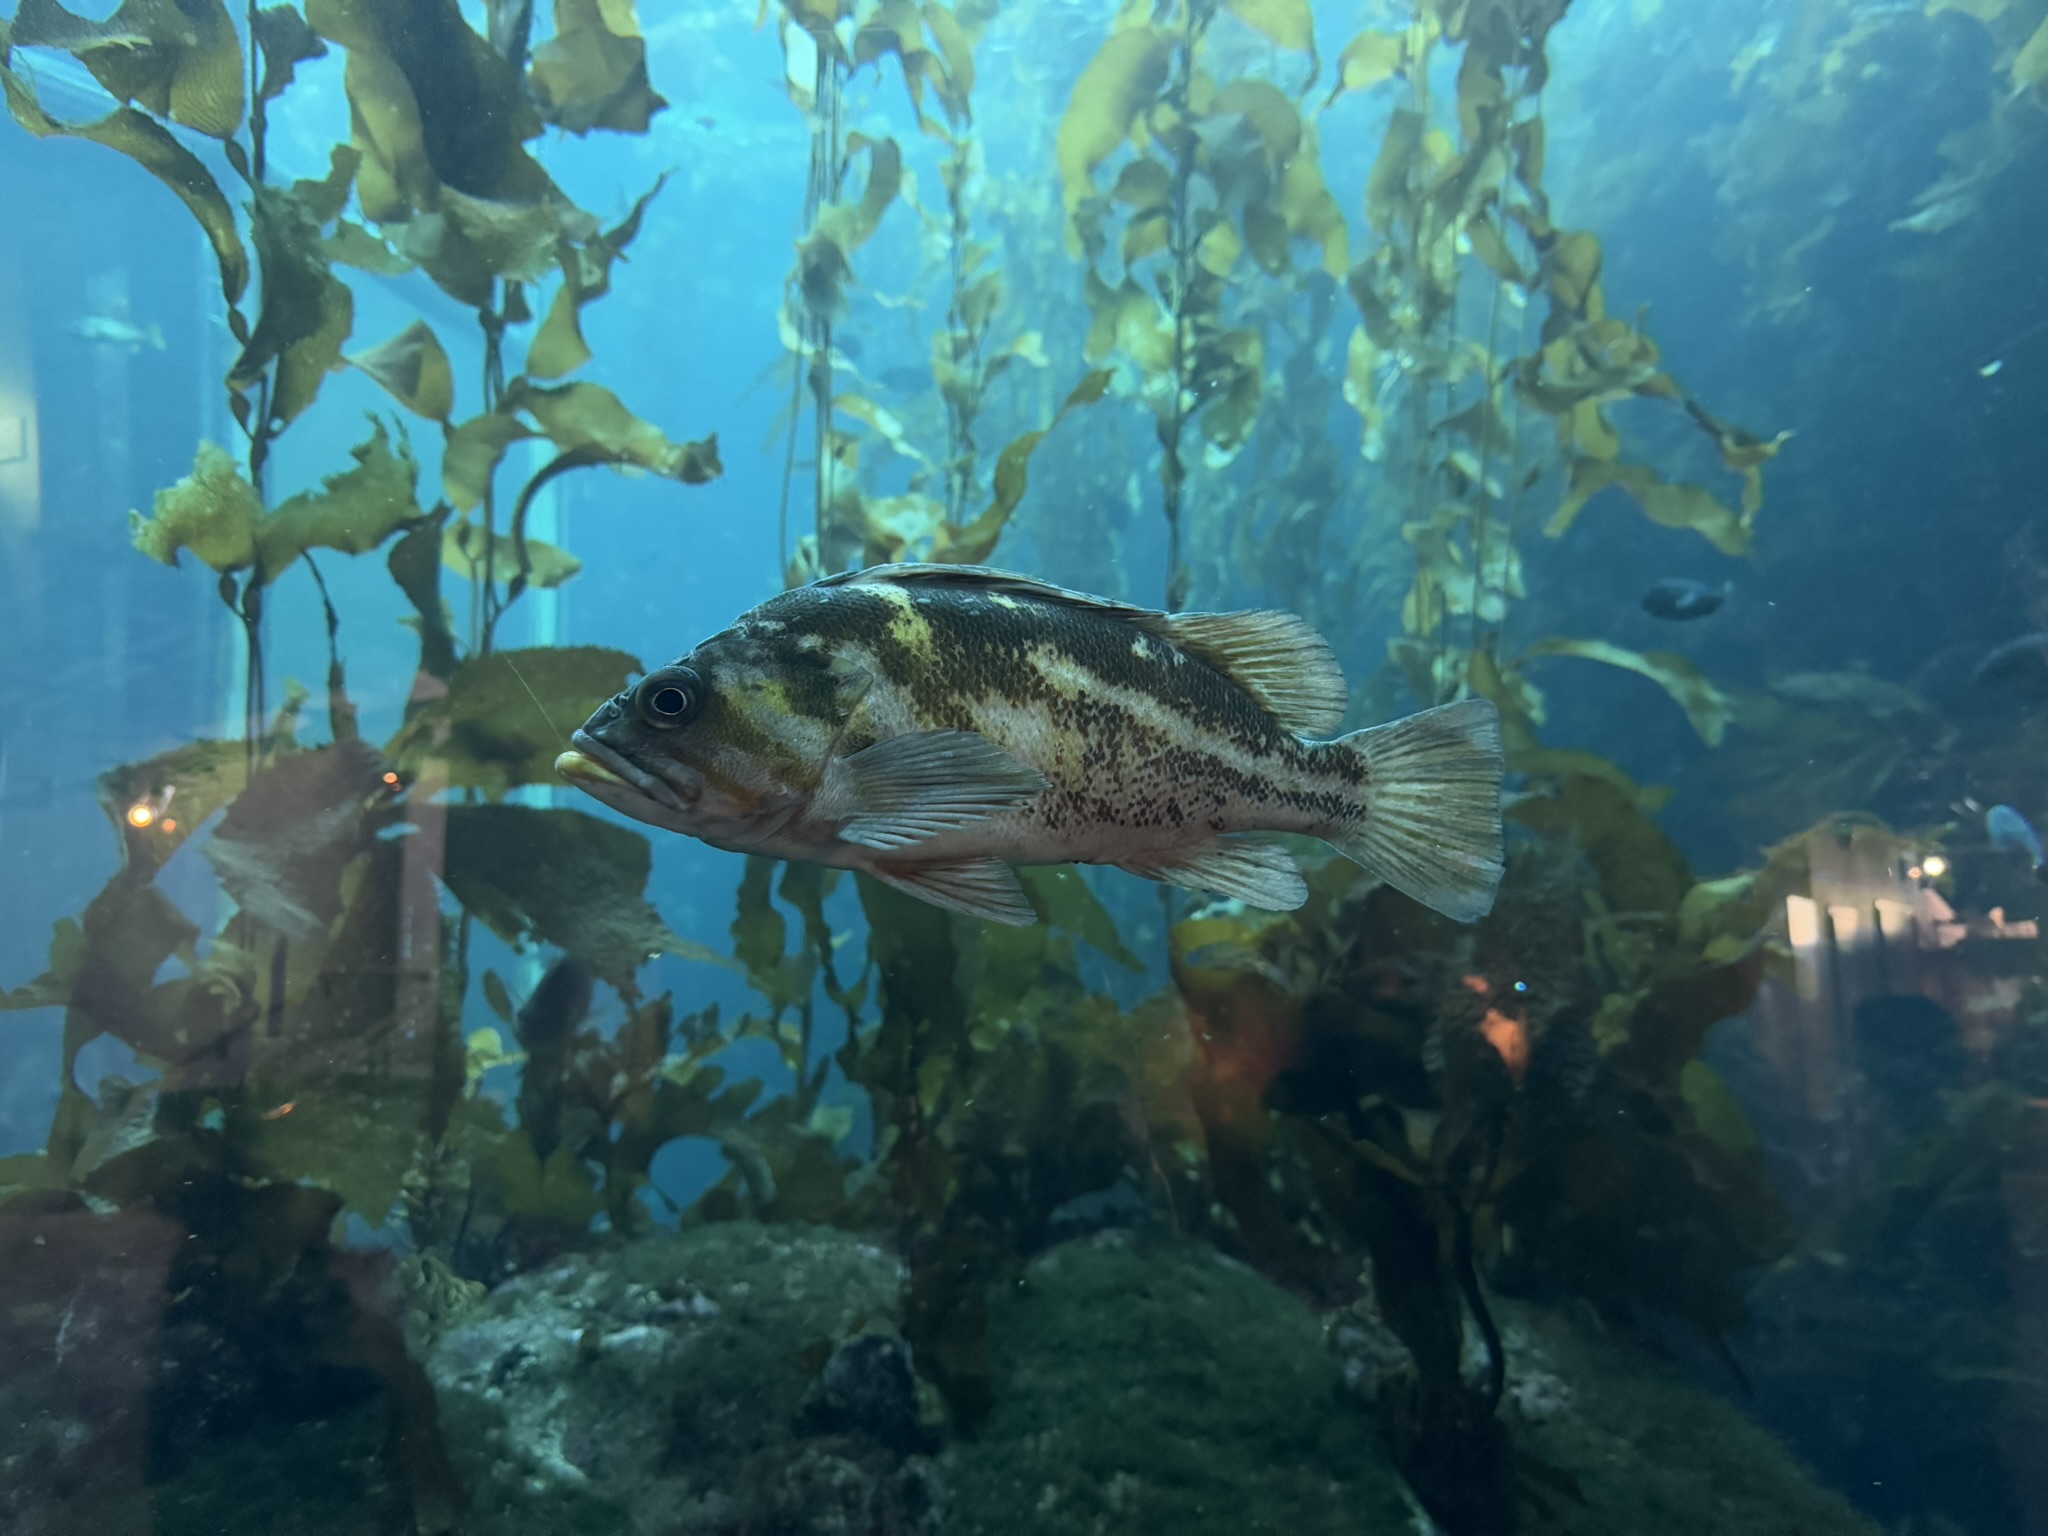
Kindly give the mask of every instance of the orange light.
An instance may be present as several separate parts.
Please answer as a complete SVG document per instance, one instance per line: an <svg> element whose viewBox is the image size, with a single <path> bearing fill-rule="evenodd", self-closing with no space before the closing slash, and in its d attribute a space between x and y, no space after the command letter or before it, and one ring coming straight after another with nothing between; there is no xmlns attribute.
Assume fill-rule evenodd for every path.
<svg viewBox="0 0 2048 1536"><path fill-rule="evenodd" d="M147 800L136 802L127 809L126 818L130 825L138 829L148 828L156 819L156 810Z"/></svg>
<svg viewBox="0 0 2048 1536"><path fill-rule="evenodd" d="M382 775L382 781L388 786L396 787L400 782L400 776L394 771L388 771Z"/></svg>
<svg viewBox="0 0 2048 1536"><path fill-rule="evenodd" d="M1475 993L1483 996L1489 994L1491 989L1488 981L1482 976L1468 974L1461 978L1463 983L1467 988Z"/></svg>
<svg viewBox="0 0 2048 1536"><path fill-rule="evenodd" d="M1909 878L1916 881L1921 879L1925 876L1925 871L1922 866L1917 865L1910 866L1907 872Z"/></svg>
<svg viewBox="0 0 2048 1536"><path fill-rule="evenodd" d="M273 1109L262 1113L259 1118L268 1121L280 1119L292 1113L296 1106L296 1101L288 1101Z"/></svg>
<svg viewBox="0 0 2048 1536"><path fill-rule="evenodd" d="M1488 1008L1481 1022L1481 1032L1501 1057L1513 1080L1519 1087L1525 1076L1530 1062L1531 1046L1526 1026L1521 1020L1505 1014L1494 1008Z"/></svg>
<svg viewBox="0 0 2048 1536"><path fill-rule="evenodd" d="M172 834L176 832L178 824L174 818L166 817L161 824L161 830L167 834Z"/></svg>

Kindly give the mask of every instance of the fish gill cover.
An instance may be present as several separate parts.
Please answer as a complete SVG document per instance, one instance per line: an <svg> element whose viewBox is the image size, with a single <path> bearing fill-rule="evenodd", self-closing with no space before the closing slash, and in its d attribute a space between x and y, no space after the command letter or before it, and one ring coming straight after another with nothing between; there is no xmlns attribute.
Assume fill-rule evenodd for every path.
<svg viewBox="0 0 2048 1536"><path fill-rule="evenodd" d="M1400 1352L1373 1387L1382 1434L1420 1504L1449 1531L1541 1528L1587 1487L1515 1443L1499 1295L1578 1296L1621 1333L1673 1318L1720 1356L1745 1318L1744 1276L1788 1253L1795 1233L1757 1136L1702 1046L1792 962L1783 901L1810 876L1808 837L1781 843L1760 869L1704 882L1653 818L1669 797L1596 754L1546 741L1548 661L1582 659L1649 679L1693 729L1778 835L1862 803L1951 733L1925 700L1847 673L1785 675L1761 693L1720 685L1684 655L1553 633L1520 552L1530 539L1591 541L1616 505L1733 558L1766 534L1764 478L1791 434L1725 419L1678 380L1642 317L1609 311L1601 237L1553 214L1544 105L1563 0L1425 0L1325 52L1307 0L1185 0L1121 8L1074 79L1035 185L988 168L991 0L778 0L772 14L810 160L778 321L781 579L907 559L981 565L1027 537L1056 560L1100 537L1080 507L1152 504L1116 453L1065 463L1049 496L1040 450L1117 412L1137 415L1154 446L1166 548L1165 607L1260 595L1355 643L1362 593L1399 617L1355 714L1479 695L1500 708L1518 835L1493 913L1459 929L1333 858L1311 870L1308 905L1284 916L1169 901L1159 917L1112 912L1074 869L1024 871L1038 925L1008 930L931 909L862 876L750 857L719 949L675 933L650 898L652 848L637 827L519 797L552 780L553 722L582 718L642 668L619 650L499 645L504 615L584 562L527 532L535 496L556 477L597 466L698 487L722 473L717 436L674 438L607 388L584 324L675 194L660 175L612 227L562 193L545 132L642 134L664 109L631 0L491 1L480 31L453 0L319 0L254 9L242 31L219 0L130 1L104 23L30 0L0 30L0 83L22 128L111 147L169 188L204 231L238 353L221 385L240 433L132 517L140 554L209 571L247 651L243 733L108 770L99 784L121 865L4 1007L64 1010L63 1084L46 1148L0 1162L0 1224L167 1217L203 1244L194 1294L223 1319L256 1308L272 1350L368 1374L392 1415L391 1479L416 1530L456 1530L466 1494L403 1332L349 1284L338 1215L402 1233L411 1328L436 1329L505 1279L680 1223L815 1223L885 1237L903 1259L899 1319L934 1425L983 1426L999 1405L991 1305L1102 1191L1324 1303L1367 1299ZM323 564L380 554L411 609L420 655L403 721L381 746L360 736ZM910 222L940 269L927 384L896 390L858 365L862 266ZM374 379L393 406L319 483L279 495L274 451L341 367ZM375 343L354 337L354 275L412 272L476 314L482 367L465 379L424 318ZM268 674L269 592L303 565L322 605L330 741L302 740L303 690ZM268 153L302 65L340 52L350 121L319 179L277 180ZM1995 0L1963 8L1997 34L2006 113L2048 89L2048 20ZM35 48L71 54L114 100L95 121L53 117L23 62ZM645 982L662 953L742 974L755 1000L736 1015ZM229 909L202 929L156 880L183 844L200 840ZM681 1210L653 1177L656 1155L685 1137L714 1142L725 1170ZM473 959L478 925L555 963L529 998ZM74 1067L98 1036L124 1041L156 1078L87 1093ZM1352 175L1324 146L1374 102L1378 144ZM895 105L848 127L852 91L887 78ZM780 1061L783 1092L736 1069L742 1041ZM544 441L545 465L514 485L508 452ZM1639 403L1697 437L1636 433ZM413 435L440 433L437 475L413 455Z"/></svg>

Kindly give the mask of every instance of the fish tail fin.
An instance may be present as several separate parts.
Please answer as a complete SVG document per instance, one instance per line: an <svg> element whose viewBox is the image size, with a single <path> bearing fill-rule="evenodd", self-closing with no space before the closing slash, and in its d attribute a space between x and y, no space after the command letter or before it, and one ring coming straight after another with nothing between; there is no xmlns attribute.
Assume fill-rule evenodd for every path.
<svg viewBox="0 0 2048 1536"><path fill-rule="evenodd" d="M1459 922L1474 921L1490 912L1504 868L1500 790L1504 769L1497 709L1486 699L1472 698L1346 736L1328 744L1328 749L1361 757L1367 773L1355 816L1318 833L1341 853L1410 897Z"/></svg>

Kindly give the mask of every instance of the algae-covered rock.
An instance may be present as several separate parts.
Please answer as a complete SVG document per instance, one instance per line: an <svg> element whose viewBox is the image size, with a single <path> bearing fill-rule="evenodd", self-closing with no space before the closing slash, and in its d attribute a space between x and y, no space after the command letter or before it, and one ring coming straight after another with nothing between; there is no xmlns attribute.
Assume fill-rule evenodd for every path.
<svg viewBox="0 0 2048 1536"><path fill-rule="evenodd" d="M1107 1233L1045 1253L989 1309L997 1404L981 1432L949 1457L955 1494L947 1536L1050 1536L1102 1532L1188 1536L1363 1536L1416 1530L1415 1517L1367 1410L1346 1397L1339 1361L1323 1345L1323 1325L1308 1306L1245 1267L1195 1243L1136 1243L1121 1233Z"/></svg>
<svg viewBox="0 0 2048 1536"><path fill-rule="evenodd" d="M733 1536L765 1530L796 1536L907 1536L937 1530L941 1479L933 1462L880 1441L854 1416L821 1422L805 1408L831 1347L870 1326L887 1330L902 1280L896 1260L868 1243L832 1230L734 1223L646 1241L607 1255L576 1255L504 1284L438 1339L428 1358L453 1455L474 1496L467 1536L574 1536L584 1532L664 1536Z"/></svg>
<svg viewBox="0 0 2048 1536"><path fill-rule="evenodd" d="M1524 1461L1524 1495L1519 1529L1523 1536L1874 1536L1879 1531L1838 1493L1818 1481L1784 1445L1727 1400L1694 1381L1677 1365L1606 1337L1591 1324L1502 1298L1493 1302L1506 1350L1508 1384L1499 1410ZM1336 1331L1341 1344L1358 1364L1352 1376L1366 1379L1387 1354L1371 1346L1376 1330L1347 1322Z"/></svg>

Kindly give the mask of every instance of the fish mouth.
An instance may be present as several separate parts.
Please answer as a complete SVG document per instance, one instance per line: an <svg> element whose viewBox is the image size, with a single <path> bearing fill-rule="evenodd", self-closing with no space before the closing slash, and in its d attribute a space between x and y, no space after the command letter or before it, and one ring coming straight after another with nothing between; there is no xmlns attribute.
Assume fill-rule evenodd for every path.
<svg viewBox="0 0 2048 1536"><path fill-rule="evenodd" d="M638 765L581 729L572 734L572 749L557 756L554 766L558 774L573 784L595 794L604 789L622 790L672 812L686 812L697 797L683 795L676 787Z"/></svg>

